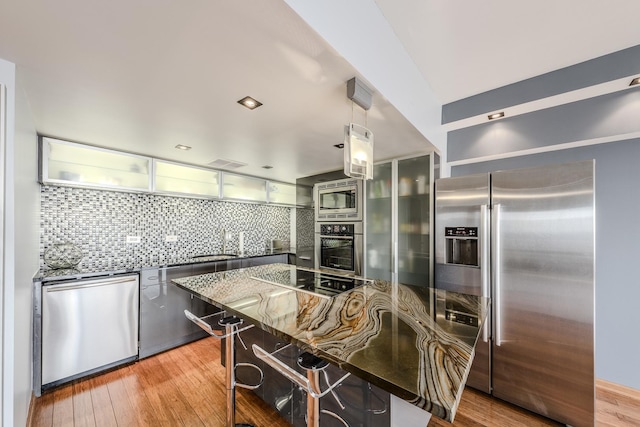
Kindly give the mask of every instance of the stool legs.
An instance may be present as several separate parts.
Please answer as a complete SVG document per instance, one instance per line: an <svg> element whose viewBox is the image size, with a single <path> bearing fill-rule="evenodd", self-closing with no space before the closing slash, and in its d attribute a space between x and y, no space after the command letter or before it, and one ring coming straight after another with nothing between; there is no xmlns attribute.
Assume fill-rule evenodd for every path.
<svg viewBox="0 0 640 427"><path fill-rule="evenodd" d="M307 352L300 354L297 361L299 367L305 369L306 377L284 362L275 357L274 355L290 345L281 348L272 353L266 351L253 343L252 348L255 355L306 392L307 396L307 404L306 425L312 427L320 427L320 413L327 414L342 422L344 426L349 427L347 422L343 418L332 412L327 410L320 410L320 398L332 391L344 381L350 374L349 372L332 384L328 384L328 388L323 392L320 387L320 372L327 368L329 363ZM341 407L342 405L338 399L336 399Z"/></svg>
<svg viewBox="0 0 640 427"><path fill-rule="evenodd" d="M226 407L226 427L253 427L249 424L235 424L235 393L236 385L242 387L252 390L260 386L264 378L262 370L255 365L244 363L236 365L235 360L235 336L241 332L254 326L252 325L239 329L243 322L241 318L234 316L225 317L218 321L218 325L224 326L224 334L213 328L211 324L207 323L204 319L208 318L215 315L211 315L200 318L185 310L185 316L216 339L221 339L226 338L225 345L226 369L225 381L227 402ZM255 385L242 384L236 382L235 370L236 366L248 366L257 369L260 373L261 378L259 384Z"/></svg>
<svg viewBox="0 0 640 427"><path fill-rule="evenodd" d="M225 334L227 337L225 341L226 372L226 381L225 379L227 400L226 411L226 422L227 427L235 427L235 346L233 330L234 324L227 323L225 326Z"/></svg>
<svg viewBox="0 0 640 427"><path fill-rule="evenodd" d="M307 393L307 426L315 427L319 427L320 411L320 403L318 398L313 396L311 393ZM313 392L319 395L321 392L319 384L319 375L320 371L313 369L307 369L307 378L309 381L309 385Z"/></svg>
<svg viewBox="0 0 640 427"><path fill-rule="evenodd" d="M226 380L225 378L227 399L226 412L226 427L254 427L249 424L242 423L238 424L235 423L235 398L236 382L235 369L236 365L235 360L235 335L239 332L233 330L243 323L242 319L234 316L230 316L220 320L219 324L224 326L226 339L225 346L226 368ZM257 386L248 386L240 384L238 385L251 389L257 388Z"/></svg>

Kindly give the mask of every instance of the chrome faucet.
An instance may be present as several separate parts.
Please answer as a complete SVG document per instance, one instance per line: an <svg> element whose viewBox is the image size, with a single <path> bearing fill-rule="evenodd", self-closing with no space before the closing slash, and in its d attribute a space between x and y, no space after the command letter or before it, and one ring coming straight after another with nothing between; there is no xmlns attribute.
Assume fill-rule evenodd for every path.
<svg viewBox="0 0 640 427"><path fill-rule="evenodd" d="M227 243L231 241L232 237L231 233L223 229L222 231L222 235L223 245L222 252L223 254L227 254Z"/></svg>

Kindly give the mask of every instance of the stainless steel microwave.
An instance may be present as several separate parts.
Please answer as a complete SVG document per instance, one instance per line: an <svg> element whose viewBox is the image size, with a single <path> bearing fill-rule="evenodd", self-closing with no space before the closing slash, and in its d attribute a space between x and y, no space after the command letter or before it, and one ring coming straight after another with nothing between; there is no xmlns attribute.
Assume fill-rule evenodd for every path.
<svg viewBox="0 0 640 427"><path fill-rule="evenodd" d="M316 221L362 221L363 217L363 181L358 179L350 178L320 183L314 185L314 195L315 213Z"/></svg>

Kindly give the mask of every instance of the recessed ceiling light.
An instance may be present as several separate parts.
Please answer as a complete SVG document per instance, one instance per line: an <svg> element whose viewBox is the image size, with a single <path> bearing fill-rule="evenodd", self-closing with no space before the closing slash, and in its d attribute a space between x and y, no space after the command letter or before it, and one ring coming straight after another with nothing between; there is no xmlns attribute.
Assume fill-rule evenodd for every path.
<svg viewBox="0 0 640 427"><path fill-rule="evenodd" d="M491 120L492 120L504 117L504 112L499 112L495 113L488 115L488 119Z"/></svg>
<svg viewBox="0 0 640 427"><path fill-rule="evenodd" d="M339 149L343 149L344 147L344 143L338 143L340 144L336 144L333 146Z"/></svg>
<svg viewBox="0 0 640 427"><path fill-rule="evenodd" d="M182 150L187 151L185 150L190 150L192 147L180 144L179 144L174 147L177 149Z"/></svg>
<svg viewBox="0 0 640 427"><path fill-rule="evenodd" d="M637 78L634 78L631 82L629 86L632 86L640 84L640 77L635 77Z"/></svg>
<svg viewBox="0 0 640 427"><path fill-rule="evenodd" d="M262 168L267 169L271 169L274 167L270 165L265 165L263 166L262 167Z"/></svg>
<svg viewBox="0 0 640 427"><path fill-rule="evenodd" d="M237 102L242 105L251 110L252 110L259 107L264 104L249 96L247 96L237 101Z"/></svg>

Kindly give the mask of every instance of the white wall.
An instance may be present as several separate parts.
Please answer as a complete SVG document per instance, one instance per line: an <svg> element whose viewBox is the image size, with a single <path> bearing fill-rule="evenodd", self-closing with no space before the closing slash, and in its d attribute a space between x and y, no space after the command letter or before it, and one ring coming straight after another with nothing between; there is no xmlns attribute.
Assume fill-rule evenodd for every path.
<svg viewBox="0 0 640 427"><path fill-rule="evenodd" d="M13 230L10 226L13 216L7 211L8 203L5 195L1 208L5 223L2 232L2 272L2 304L0 308L2 331L1 353L2 358L1 373L1 389L2 393L1 406L2 425L9 426L13 424L13 345L13 323L14 281L13 254L7 242L13 241ZM6 119L4 131L6 145L11 145L14 138L15 104L15 65L0 59L0 81L6 88ZM0 171L3 175L3 183L7 180L6 173L6 163L8 163L6 152L9 148L5 148L5 152L0 153L0 160L2 164ZM11 232L11 236L7 236L7 232ZM3 194L7 190L3 188Z"/></svg>
<svg viewBox="0 0 640 427"><path fill-rule="evenodd" d="M12 247L16 256L15 261L14 322L15 320L14 353L14 426L25 426L32 390L32 330L32 301L33 277L39 267L39 228L40 196L39 185L37 181L37 136L35 126L22 81L19 67L16 74L16 103L13 182L15 191L14 202L15 217L14 228L16 238Z"/></svg>
<svg viewBox="0 0 640 427"><path fill-rule="evenodd" d="M0 81L7 86L7 115L6 144L4 156L4 232L3 249L4 259L2 307L2 426L25 426L31 394L32 360L31 341L32 279L38 267L39 239L39 194L37 180L37 143L35 129L26 98L17 85L15 65L0 58Z"/></svg>

